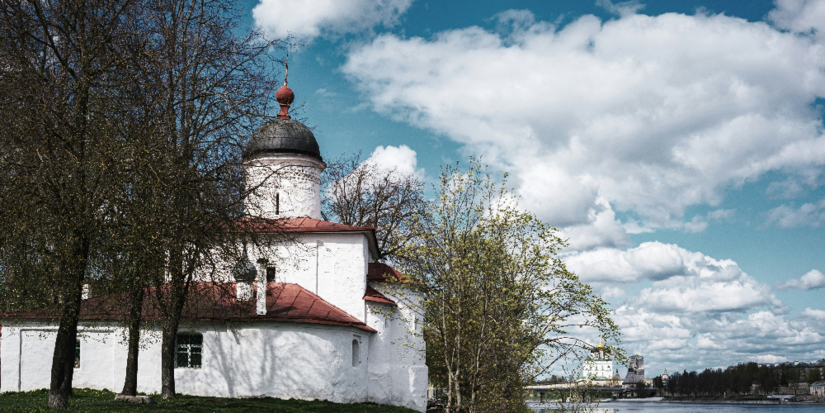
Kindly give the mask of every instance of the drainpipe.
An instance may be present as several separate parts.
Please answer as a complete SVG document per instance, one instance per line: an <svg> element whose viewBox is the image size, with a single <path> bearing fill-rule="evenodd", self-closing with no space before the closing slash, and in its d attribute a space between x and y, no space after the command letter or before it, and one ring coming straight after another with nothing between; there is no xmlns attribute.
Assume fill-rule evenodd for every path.
<svg viewBox="0 0 825 413"><path fill-rule="evenodd" d="M317 296L319 293L319 267L320 255L321 249L324 245L323 241L318 240L317 242L316 253L316 277L315 290L314 292Z"/></svg>

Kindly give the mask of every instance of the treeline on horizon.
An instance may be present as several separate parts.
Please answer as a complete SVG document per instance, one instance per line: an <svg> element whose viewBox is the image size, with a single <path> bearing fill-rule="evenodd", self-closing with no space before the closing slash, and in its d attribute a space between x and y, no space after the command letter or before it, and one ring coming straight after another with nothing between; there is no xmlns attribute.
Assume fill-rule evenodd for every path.
<svg viewBox="0 0 825 413"><path fill-rule="evenodd" d="M802 383L810 384L823 379L822 369L825 359L811 364L800 363L795 365L791 363L784 363L777 366L759 365L754 362L742 363L723 369L706 369L701 372L692 371L672 374L667 382L663 381L662 376L658 376L653 379L653 385L671 395L696 396L721 396L727 394L749 394L753 393L768 394L778 391L782 387L800 388ZM754 384L759 386L754 389Z"/></svg>

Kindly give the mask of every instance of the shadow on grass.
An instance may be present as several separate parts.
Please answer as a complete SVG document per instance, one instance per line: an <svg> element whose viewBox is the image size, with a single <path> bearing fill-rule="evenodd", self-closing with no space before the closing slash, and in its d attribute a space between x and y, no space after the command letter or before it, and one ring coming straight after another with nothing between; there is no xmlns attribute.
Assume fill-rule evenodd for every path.
<svg viewBox="0 0 825 413"><path fill-rule="evenodd" d="M188 396L183 396L170 400L163 400L157 395L152 395L158 405L145 405L114 401L115 392L86 389L74 389L67 412L229 412L265 412L288 413L327 413L331 412L350 413L411 413L415 411L401 407L381 405L370 403L344 404L316 400L306 401L290 399L286 400L271 398L237 399ZM48 390L42 389L34 391L19 393L0 393L0 412L53 412L47 408Z"/></svg>

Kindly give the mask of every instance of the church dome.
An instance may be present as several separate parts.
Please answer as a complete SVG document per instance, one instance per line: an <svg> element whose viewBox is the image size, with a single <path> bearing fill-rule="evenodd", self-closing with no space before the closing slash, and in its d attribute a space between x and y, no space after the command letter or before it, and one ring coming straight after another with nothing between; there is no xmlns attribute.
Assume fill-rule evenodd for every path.
<svg viewBox="0 0 825 413"><path fill-rule="evenodd" d="M232 270L232 274L235 280L239 282L247 282L254 281L257 275L257 271L254 265L249 259L246 248L246 246L244 243L243 250L243 255L238 261Z"/></svg>
<svg viewBox="0 0 825 413"><path fill-rule="evenodd" d="M312 131L306 126L294 120L280 118L268 122L258 128L254 133L247 145L244 156L249 157L259 154L296 154L309 156L321 160L320 149Z"/></svg>

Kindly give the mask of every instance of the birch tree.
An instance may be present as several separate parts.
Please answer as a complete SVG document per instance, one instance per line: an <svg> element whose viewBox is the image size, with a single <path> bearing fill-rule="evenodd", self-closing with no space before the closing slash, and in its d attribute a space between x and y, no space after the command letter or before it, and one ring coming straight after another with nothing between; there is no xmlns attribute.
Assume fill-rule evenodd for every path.
<svg viewBox="0 0 825 413"><path fill-rule="evenodd" d="M591 348L576 333L582 327L594 328L605 341L618 341L618 329L609 316L607 305L573 274L567 270L557 253L565 244L554 229L518 207L512 194L506 190L506 181L495 183L476 161L472 159L469 169L463 172L457 166L443 168L434 200L415 216L411 241L400 254L401 271L423 285L425 299L419 309L425 317L424 331L431 382L447 390L447 412L503 412L524 411L523 387L560 360Z"/></svg>

